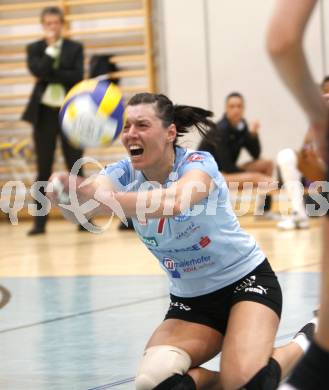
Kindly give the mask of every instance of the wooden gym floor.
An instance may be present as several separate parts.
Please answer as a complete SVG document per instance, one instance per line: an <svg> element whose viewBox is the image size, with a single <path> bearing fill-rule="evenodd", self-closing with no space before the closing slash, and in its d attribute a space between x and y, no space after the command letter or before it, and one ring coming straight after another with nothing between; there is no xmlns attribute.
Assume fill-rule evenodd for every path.
<svg viewBox="0 0 329 390"><path fill-rule="evenodd" d="M133 389L133 379L138 361L144 346L153 329L160 323L168 305L167 282L157 263L132 231L118 231L116 219L103 234L80 233L69 222L58 219L49 221L46 235L31 237L25 236L32 222L21 222L15 227L4 221L0 223L1 248L0 261L0 390L44 390L99 389L116 388L124 390ZM240 217L241 225L253 235L267 255L273 267L278 273L284 294L284 307L282 320L277 339L277 345L287 342L299 328L312 317L312 311L318 303L320 248L320 221L312 219L310 230L278 231L273 223L254 221L252 216ZM218 369L218 357L205 366L214 369Z"/></svg>

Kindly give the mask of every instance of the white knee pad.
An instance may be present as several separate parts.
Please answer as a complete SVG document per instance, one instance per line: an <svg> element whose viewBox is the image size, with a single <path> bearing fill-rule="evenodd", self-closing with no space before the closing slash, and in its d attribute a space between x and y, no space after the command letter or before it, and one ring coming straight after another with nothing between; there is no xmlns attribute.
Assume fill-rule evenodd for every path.
<svg viewBox="0 0 329 390"><path fill-rule="evenodd" d="M280 151L277 156L277 162L279 166L290 164L288 165L296 165L297 163L297 157L295 151L291 149L287 148Z"/></svg>
<svg viewBox="0 0 329 390"><path fill-rule="evenodd" d="M151 347L145 350L135 381L136 390L151 390L166 379L176 374L184 375L187 372L191 365L191 358L185 351L179 348L167 345L160 345Z"/></svg>

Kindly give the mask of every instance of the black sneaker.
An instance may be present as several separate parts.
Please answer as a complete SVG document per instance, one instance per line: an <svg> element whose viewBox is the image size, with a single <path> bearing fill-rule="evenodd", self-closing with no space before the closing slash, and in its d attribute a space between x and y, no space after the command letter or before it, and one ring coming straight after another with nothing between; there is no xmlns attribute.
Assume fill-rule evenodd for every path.
<svg viewBox="0 0 329 390"><path fill-rule="evenodd" d="M307 338L307 340L311 342L313 339L314 335L317 325L317 317L315 317L315 318L305 325L298 331L294 337L294 339L298 337L296 336L303 335Z"/></svg>
<svg viewBox="0 0 329 390"><path fill-rule="evenodd" d="M29 236L33 236L36 235L44 234L46 233L45 228L41 227L35 227L33 228L27 232L28 237Z"/></svg>

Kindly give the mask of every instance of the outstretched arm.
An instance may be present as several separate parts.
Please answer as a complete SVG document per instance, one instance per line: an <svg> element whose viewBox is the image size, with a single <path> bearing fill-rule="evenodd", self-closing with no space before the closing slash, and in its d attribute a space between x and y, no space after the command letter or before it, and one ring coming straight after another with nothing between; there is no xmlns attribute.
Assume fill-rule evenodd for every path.
<svg viewBox="0 0 329 390"><path fill-rule="evenodd" d="M210 193L213 189L213 181L209 175L196 168L185 173L182 177L167 188L142 189L137 192L117 192L106 176L100 175L95 180L85 179L67 174L54 174L50 179L50 183L53 183L54 179L58 180L62 183L64 192L70 194L70 202L72 205L72 190L76 197L75 207L78 207L89 202L91 210L87 211L89 218L94 215L111 215L114 213L120 217L137 217L141 219L158 218L175 215L198 203ZM48 195L54 204L61 204L61 200L50 188Z"/></svg>

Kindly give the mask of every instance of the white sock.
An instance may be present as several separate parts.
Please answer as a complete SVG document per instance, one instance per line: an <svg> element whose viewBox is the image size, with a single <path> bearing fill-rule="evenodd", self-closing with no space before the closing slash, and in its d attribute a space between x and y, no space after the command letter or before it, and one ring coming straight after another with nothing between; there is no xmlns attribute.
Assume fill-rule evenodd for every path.
<svg viewBox="0 0 329 390"><path fill-rule="evenodd" d="M278 389L279 390L299 390L289 384L285 383L281 385Z"/></svg>
<svg viewBox="0 0 329 390"><path fill-rule="evenodd" d="M310 343L310 342L305 335L306 334L300 334L291 341L299 345L303 351L305 353L309 347Z"/></svg>
<svg viewBox="0 0 329 390"><path fill-rule="evenodd" d="M307 337L305 333L302 332L297 334L292 341L299 345L302 349L304 353L307 351L311 342ZM318 322L318 318L316 317L309 322L315 324L315 331L317 328Z"/></svg>
<svg viewBox="0 0 329 390"><path fill-rule="evenodd" d="M306 220L307 216L303 200L304 189L301 180L301 174L297 167L297 158L296 154L293 150L289 149L285 149L279 152L277 160L280 170L283 182L293 209L296 214L301 218Z"/></svg>

